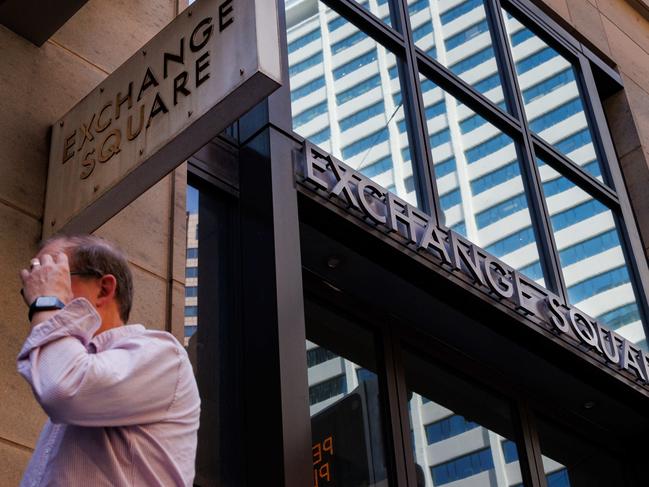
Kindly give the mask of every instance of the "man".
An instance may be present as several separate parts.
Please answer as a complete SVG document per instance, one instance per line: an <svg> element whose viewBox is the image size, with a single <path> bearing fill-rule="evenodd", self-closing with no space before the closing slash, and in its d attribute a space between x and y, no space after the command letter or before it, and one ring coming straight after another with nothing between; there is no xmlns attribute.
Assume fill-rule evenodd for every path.
<svg viewBox="0 0 649 487"><path fill-rule="evenodd" d="M191 366L184 348L167 332L147 330L141 325L126 325L132 302L132 278L125 256L110 242L94 236L60 237L48 240L28 268L21 271L23 298L30 307L31 331L18 357L18 371L30 384L37 400L49 417L21 484L25 486L112 486L191 486L193 481L200 402Z"/></svg>

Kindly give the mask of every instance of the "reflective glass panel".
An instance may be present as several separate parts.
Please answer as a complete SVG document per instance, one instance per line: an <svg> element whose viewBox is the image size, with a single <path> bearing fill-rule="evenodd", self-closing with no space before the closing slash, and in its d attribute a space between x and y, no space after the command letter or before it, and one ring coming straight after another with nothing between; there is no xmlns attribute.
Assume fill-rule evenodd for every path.
<svg viewBox="0 0 649 487"><path fill-rule="evenodd" d="M391 27L390 9L389 0L356 0L364 9L370 12L380 19L385 23Z"/></svg>
<svg viewBox="0 0 649 487"><path fill-rule="evenodd" d="M628 339L647 350L644 330L618 232L612 211L542 161L537 160L564 277L571 303Z"/></svg>
<svg viewBox="0 0 649 487"><path fill-rule="evenodd" d="M404 116L396 56L320 2L304 2L306 8L292 12L287 4L287 32L289 48L289 67L293 121L293 129L299 134L388 189L413 205L417 204L409 144L405 126L397 124ZM328 46L323 49L323 32L329 40ZM387 9L387 4L380 3L379 8ZM345 22L339 27L338 18ZM291 49L291 45L302 46Z"/></svg>
<svg viewBox="0 0 649 487"><path fill-rule="evenodd" d="M188 185L186 196L186 209L187 227L186 250L185 283L184 331L184 342L185 346L189 346L189 341L196 331L198 322L198 221L199 193L197 189Z"/></svg>
<svg viewBox="0 0 649 487"><path fill-rule="evenodd" d="M373 334L315 304L306 302L307 337L306 348L308 370L309 400L311 419L313 467L313 485L388 487L388 472L386 462L380 399L381 395L376 366L376 354Z"/></svg>
<svg viewBox="0 0 649 487"><path fill-rule="evenodd" d="M417 46L493 102L504 108L504 97L483 0L408 0L408 8L414 41Z"/></svg>
<svg viewBox="0 0 649 487"><path fill-rule="evenodd" d="M427 120L427 125L441 207L444 213L446 225L542 285L544 280L539 260L539 254L522 179L518 157L513 139L505 134L426 78L421 77L421 85Z"/></svg>
<svg viewBox="0 0 649 487"><path fill-rule="evenodd" d="M509 39L528 122L530 129L596 178L602 180L601 170L588 122L586 117L584 104L578 88L576 74L572 64L514 17L504 12Z"/></svg>
<svg viewBox="0 0 649 487"><path fill-rule="evenodd" d="M523 485L517 444L514 440L513 423L508 402L431 364L414 354L405 354L407 384L410 391L409 410L413 449L418 486L435 487L445 485L456 487L508 487L515 484Z"/></svg>
<svg viewBox="0 0 649 487"><path fill-rule="evenodd" d="M629 486L625 472L620 460L609 453L600 445L593 444L582 439L578 435L567 430L542 417L538 417L537 425L543 465L548 487L580 487L611 486L622 487Z"/></svg>

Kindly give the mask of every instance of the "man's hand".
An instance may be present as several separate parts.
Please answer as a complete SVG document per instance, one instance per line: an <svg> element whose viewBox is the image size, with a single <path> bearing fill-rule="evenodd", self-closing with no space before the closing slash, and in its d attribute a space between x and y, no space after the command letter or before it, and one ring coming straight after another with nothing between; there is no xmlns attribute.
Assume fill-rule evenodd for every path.
<svg viewBox="0 0 649 487"><path fill-rule="evenodd" d="M65 305L73 299L69 266L67 255L62 252L53 255L45 254L31 260L31 266L29 270L25 269L21 270L20 274L23 284L22 294L26 304L29 306L38 296L54 296L59 298Z"/></svg>

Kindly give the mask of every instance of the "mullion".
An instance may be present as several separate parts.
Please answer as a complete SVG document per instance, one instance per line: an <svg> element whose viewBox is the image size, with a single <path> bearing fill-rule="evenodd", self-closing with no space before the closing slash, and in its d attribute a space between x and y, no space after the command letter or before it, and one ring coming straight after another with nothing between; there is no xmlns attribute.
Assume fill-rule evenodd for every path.
<svg viewBox="0 0 649 487"><path fill-rule="evenodd" d="M543 191L540 175L535 160L528 124L513 58L509 45L502 10L497 0L485 0L486 9L491 21L495 47L505 87L505 92L509 97L514 113L519 119L523 128L522 137L517 145L519 150L521 171L525 190L529 204L531 217L535 234L538 238L540 258L546 280L546 287L556 292L566 299L567 292L561 269L557 247L555 243L548 210Z"/></svg>
<svg viewBox="0 0 649 487"><path fill-rule="evenodd" d="M353 24L359 29L371 37L377 42L399 56L403 54L405 48L403 35L391 28L375 16L353 0L320 0L325 4L340 15ZM389 14L393 17L393 11Z"/></svg>
<svg viewBox="0 0 649 487"><path fill-rule="evenodd" d="M516 138L521 136L521 123L510 114L501 110L483 95L477 92L468 84L450 71L437 61L431 58L421 50L416 48L417 60L421 73L476 113L508 135Z"/></svg>
<svg viewBox="0 0 649 487"><path fill-rule="evenodd" d="M433 168L432 151L427 131L427 120L419 80L419 71L406 0L391 0L391 6L396 18L397 24L406 39L406 45L404 63L399 65L402 88L405 92L401 99L405 102L405 114L410 130L408 130L408 138L417 184L418 196L422 198L422 206L438 223L444 221L443 212L439 203L439 194Z"/></svg>
<svg viewBox="0 0 649 487"><path fill-rule="evenodd" d="M521 473L525 476L525 470L530 479L532 487L548 487L547 482L540 443L534 420L529 404L526 400L519 397L515 402L516 424L520 429L519 434L522 440L522 450L521 467Z"/></svg>
<svg viewBox="0 0 649 487"><path fill-rule="evenodd" d="M551 30L555 24L549 25L538 17L543 13L535 12L534 8L517 0L500 0L506 8L514 8L512 14L523 19L522 23L551 48L555 50L571 64L577 82L580 99L585 105L585 113L589 129L595 129L607 121L592 116L592 108L588 104L589 97L583 94L598 93L595 86L588 87L584 86L584 69L590 70L590 66L581 52L581 46L574 38L566 39ZM539 136L528 130L531 134L535 150L539 149L543 156L554 161L544 161L576 184L583 187L586 191L605 202L608 206L617 207L619 203L614 191L604 184L584 171L572 161ZM601 156L602 149L597 140L593 140L597 154ZM609 165L600 163L606 179ZM539 24L543 26L547 31L540 31ZM571 44L577 42L579 49ZM561 165L565 166L565 170L560 169ZM548 17L547 22L553 22ZM577 172L581 172L580 176Z"/></svg>
<svg viewBox="0 0 649 487"><path fill-rule="evenodd" d="M557 49L566 57L573 61L577 61L582 49L581 43L575 38L566 32L536 6L527 1L515 0L500 0L502 4L505 8L510 10L512 14L522 17L530 21L526 26L545 41L548 36L552 38L552 47Z"/></svg>
<svg viewBox="0 0 649 487"><path fill-rule="evenodd" d="M386 396L387 414L390 420L393 457L392 459L395 464L394 476L397 480L397 485L412 485L417 476L414 467L414 459L412 455L412 449L409 445L410 439L410 424L407 407L402 408L404 398L407 405L404 376L398 367L400 362L395 356L399 356L395 344L396 340L391 331L391 326L382 321L380 330L382 345L382 359L385 396ZM408 482L409 478L414 480Z"/></svg>
<svg viewBox="0 0 649 487"><path fill-rule="evenodd" d="M587 97L587 107L596 122L593 126L603 157L602 165L607 168L610 181L617 192L619 206L613 209L617 227L620 231L623 243L622 248L630 271L632 284L633 285L642 317L643 328L645 336L649 336L649 304L646 298L649 287L649 271L646 258L634 258L634 256L644 256L644 249L636 226L635 220L610 134L602 105L598 97ZM582 77L587 93L597 92L592 70L588 61L584 60L582 64Z"/></svg>
<svg viewBox="0 0 649 487"><path fill-rule="evenodd" d="M604 204L611 209L615 211L619 209L620 203L619 199L613 190L593 177L564 155L556 150L556 148L540 137L536 134L532 134L532 140L536 154L546 163L558 172L590 195Z"/></svg>

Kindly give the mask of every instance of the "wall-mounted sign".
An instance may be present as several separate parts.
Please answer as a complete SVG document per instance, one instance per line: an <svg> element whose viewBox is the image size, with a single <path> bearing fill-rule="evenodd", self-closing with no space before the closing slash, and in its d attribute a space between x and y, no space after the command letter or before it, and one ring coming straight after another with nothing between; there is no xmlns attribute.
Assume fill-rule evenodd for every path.
<svg viewBox="0 0 649 487"><path fill-rule="evenodd" d="M107 78L53 126L43 233L45 237L61 229L67 232L96 228L142 193L277 88L281 82L279 41L276 2L265 0L197 0Z"/></svg>
<svg viewBox="0 0 649 487"><path fill-rule="evenodd" d="M360 212L367 221L388 229L397 240L415 249L440 266L454 273L460 273L468 278L472 284L496 300L510 302L519 313L532 318L546 329L558 334L580 348L593 351L608 365L623 371L636 381L649 388L649 356L627 340L527 277L453 231L438 225L432 217L394 195L370 179L307 142L304 149L305 153L302 168L303 183L312 189L343 201L349 208Z"/></svg>

